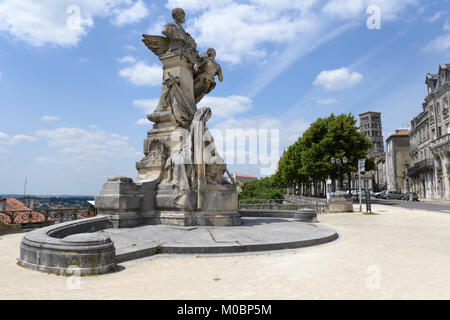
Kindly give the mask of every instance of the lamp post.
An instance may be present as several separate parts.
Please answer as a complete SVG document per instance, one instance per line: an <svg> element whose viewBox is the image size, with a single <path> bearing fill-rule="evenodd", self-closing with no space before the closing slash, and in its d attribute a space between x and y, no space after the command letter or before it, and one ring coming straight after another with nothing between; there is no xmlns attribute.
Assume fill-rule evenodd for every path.
<svg viewBox="0 0 450 320"><path fill-rule="evenodd" d="M344 156L345 157L331 157L330 161L331 161L332 164L337 166L338 167L339 183L340 184L339 188L341 191L343 187L342 184L342 173L341 173L348 161L348 158Z"/></svg>

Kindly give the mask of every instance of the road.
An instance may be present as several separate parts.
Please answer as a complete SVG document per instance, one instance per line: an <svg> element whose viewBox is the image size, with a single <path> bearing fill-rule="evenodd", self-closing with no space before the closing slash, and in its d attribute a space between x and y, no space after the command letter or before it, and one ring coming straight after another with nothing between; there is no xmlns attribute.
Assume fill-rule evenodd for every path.
<svg viewBox="0 0 450 320"><path fill-rule="evenodd" d="M424 210L429 211L446 213L450 214L450 204L441 203L437 202L411 201L396 200L392 199L387 200L381 199L371 198L372 204L379 204L397 207L416 210ZM365 200L363 197L363 210L365 210ZM357 200L353 203L359 203Z"/></svg>

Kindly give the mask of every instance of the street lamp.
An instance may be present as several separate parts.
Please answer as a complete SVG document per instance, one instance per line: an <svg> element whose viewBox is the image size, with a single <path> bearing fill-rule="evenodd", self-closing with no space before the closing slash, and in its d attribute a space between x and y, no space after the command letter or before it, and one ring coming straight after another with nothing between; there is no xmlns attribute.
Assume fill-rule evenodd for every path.
<svg viewBox="0 0 450 320"><path fill-rule="evenodd" d="M337 165L338 167L339 177L340 189L342 189L342 176L341 172L344 168L348 161L348 159L345 155L344 157L331 157L331 159L330 160L333 165Z"/></svg>

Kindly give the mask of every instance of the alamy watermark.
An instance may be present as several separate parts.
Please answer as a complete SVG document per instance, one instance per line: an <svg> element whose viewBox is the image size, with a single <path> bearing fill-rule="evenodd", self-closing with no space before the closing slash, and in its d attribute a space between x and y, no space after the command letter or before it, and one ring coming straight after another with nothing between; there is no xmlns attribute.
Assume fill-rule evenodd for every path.
<svg viewBox="0 0 450 320"><path fill-rule="evenodd" d="M72 31L80 31L82 28L81 10L79 6L77 5L69 5L66 10L66 12L69 16L67 17L66 24L68 29Z"/></svg>
<svg viewBox="0 0 450 320"><path fill-rule="evenodd" d="M381 288L381 270L379 266L377 265L371 265L367 267L366 272L369 276L366 282L366 285L369 290L377 290Z"/></svg>
<svg viewBox="0 0 450 320"><path fill-rule="evenodd" d="M68 290L76 290L81 289L81 272L79 267L75 265L72 265L67 268L67 273L72 274L72 275L67 278L66 282L66 286Z"/></svg>
<svg viewBox="0 0 450 320"><path fill-rule="evenodd" d="M241 165L246 164L255 165L259 165L261 175L271 175L276 170L280 155L279 151L280 141L279 129L256 129L252 128L242 129L228 129L224 130L214 129L197 132L187 130L179 127L171 136L172 152L172 161L176 164L219 164L224 163L228 165Z"/></svg>
<svg viewBox="0 0 450 320"><path fill-rule="evenodd" d="M381 9L379 6L375 5L369 5L365 13L370 15L367 19L366 23L368 30L372 30L376 29L377 30L381 29Z"/></svg>

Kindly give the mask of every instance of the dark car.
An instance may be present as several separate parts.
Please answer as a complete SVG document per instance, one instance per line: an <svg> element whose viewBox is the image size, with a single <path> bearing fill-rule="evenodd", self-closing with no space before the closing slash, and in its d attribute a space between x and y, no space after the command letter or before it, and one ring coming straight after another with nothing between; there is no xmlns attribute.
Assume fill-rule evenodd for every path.
<svg viewBox="0 0 450 320"><path fill-rule="evenodd" d="M373 195L377 198L383 198L384 194L385 196L386 190L384 190L380 192L377 192Z"/></svg>
<svg viewBox="0 0 450 320"><path fill-rule="evenodd" d="M402 194L401 192L397 191L386 191L386 192L382 198L385 199L401 199L403 195Z"/></svg>
<svg viewBox="0 0 450 320"><path fill-rule="evenodd" d="M413 192L408 192L408 196L407 200L412 201L419 201L418 198L418 197L417 193Z"/></svg>

